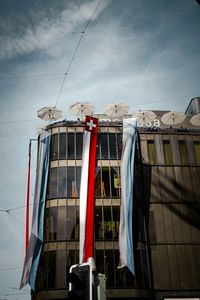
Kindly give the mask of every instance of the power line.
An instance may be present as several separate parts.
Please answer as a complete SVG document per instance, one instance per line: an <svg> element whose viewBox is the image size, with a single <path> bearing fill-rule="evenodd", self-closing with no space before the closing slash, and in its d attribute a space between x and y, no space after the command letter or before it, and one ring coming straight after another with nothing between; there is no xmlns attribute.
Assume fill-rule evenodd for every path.
<svg viewBox="0 0 200 300"><path fill-rule="evenodd" d="M7 268L0 268L0 271L4 271L13 270L22 269L22 267L9 267Z"/></svg>
<svg viewBox="0 0 200 300"><path fill-rule="evenodd" d="M16 210L26 207L26 205L21 205L23 206L20 206L8 209L0 209L0 212L4 212L8 213L14 210ZM33 204L30 204L31 207Z"/></svg>
<svg viewBox="0 0 200 300"><path fill-rule="evenodd" d="M2 287L8 289L18 290L19 292L19 288L15 287L9 286L0 285L0 287ZM23 291L25 291L29 292L29 290L27 289L23 289Z"/></svg>
<svg viewBox="0 0 200 300"><path fill-rule="evenodd" d="M55 73L51 74L44 74L28 75L22 75L16 74L5 76L0 76L0 80L13 79L29 78L33 78L46 77L54 77L61 76L64 74L62 73Z"/></svg>
<svg viewBox="0 0 200 300"><path fill-rule="evenodd" d="M99 0L99 1L96 7L93 12L91 17L87 23L84 29L81 33L81 35L79 39L76 47L73 54L69 64L66 70L64 78L62 82L61 86L56 102L55 107L56 107L60 98L65 82L68 75L71 67L76 55L78 49L80 45L82 39L93 18L96 12L99 7L101 0Z"/></svg>

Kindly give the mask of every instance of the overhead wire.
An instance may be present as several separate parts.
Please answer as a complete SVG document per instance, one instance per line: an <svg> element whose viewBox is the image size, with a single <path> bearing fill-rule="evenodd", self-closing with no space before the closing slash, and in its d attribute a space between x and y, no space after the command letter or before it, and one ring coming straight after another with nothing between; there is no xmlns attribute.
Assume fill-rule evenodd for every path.
<svg viewBox="0 0 200 300"><path fill-rule="evenodd" d="M95 14L99 7L101 0L99 0L99 1L93 12L84 29L81 33L81 35L79 39L73 54L68 66L66 70L64 78L61 84L61 87L59 91L57 99L55 105L56 108L58 103L58 102L62 93L65 82L69 73L71 67L75 58L76 54L82 40L85 33L91 22L94 17Z"/></svg>
<svg viewBox="0 0 200 300"><path fill-rule="evenodd" d="M0 209L0 212L4 212L8 213L14 210L16 210L26 207L26 205L21 205L23 206L20 206L8 209ZM31 202L30 206L34 205L32 203Z"/></svg>

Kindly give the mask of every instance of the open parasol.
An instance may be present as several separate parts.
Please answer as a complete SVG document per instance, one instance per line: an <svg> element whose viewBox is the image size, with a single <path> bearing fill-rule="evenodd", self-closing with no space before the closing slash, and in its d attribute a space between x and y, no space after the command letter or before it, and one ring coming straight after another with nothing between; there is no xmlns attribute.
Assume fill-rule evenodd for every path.
<svg viewBox="0 0 200 300"><path fill-rule="evenodd" d="M69 109L72 114L76 116L92 115L94 111L95 107L91 104L87 102L77 102L73 104L72 104Z"/></svg>
<svg viewBox="0 0 200 300"><path fill-rule="evenodd" d="M156 114L154 112L150 111L142 110L143 111L139 111L135 113L133 113L133 118L134 116L137 120L137 123L141 125L148 124L146 123L150 123L156 118Z"/></svg>
<svg viewBox="0 0 200 300"><path fill-rule="evenodd" d="M195 115L190 119L191 124L195 126L200 126L200 113L199 113Z"/></svg>
<svg viewBox="0 0 200 300"><path fill-rule="evenodd" d="M128 111L129 107L126 105L122 103L112 103L108 105L104 108L104 113L108 116L114 118L121 117L125 115Z"/></svg>
<svg viewBox="0 0 200 300"><path fill-rule="evenodd" d="M171 112L166 113L162 116L161 120L164 124L169 125L175 125L180 123L184 121L186 117L186 115L184 113L180 112L175 112L171 111Z"/></svg>
<svg viewBox="0 0 200 300"><path fill-rule="evenodd" d="M37 113L38 117L46 121L55 120L57 120L61 118L62 116L62 111L58 109L55 107L44 107L37 111Z"/></svg>

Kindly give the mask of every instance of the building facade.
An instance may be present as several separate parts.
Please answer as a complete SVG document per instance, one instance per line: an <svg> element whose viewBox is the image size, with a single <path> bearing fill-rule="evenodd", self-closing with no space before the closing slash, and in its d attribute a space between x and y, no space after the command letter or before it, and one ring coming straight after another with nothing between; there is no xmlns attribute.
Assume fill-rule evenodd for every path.
<svg viewBox="0 0 200 300"><path fill-rule="evenodd" d="M136 275L134 277L127 268L118 269L119 259L119 247L118 243L120 214L120 166L122 146L122 122L100 121L97 146L97 161L95 185L95 228L94 232L95 260L98 272L106 275L107 283L107 299L153 299L199 297L200 293L200 196L200 130L187 125L187 130L182 123L182 128L140 127L138 131L135 162L135 183L133 193L133 234ZM44 242L36 282L36 290L32 295L32 299L63 299L67 298L69 267L79 261L79 198L84 124L77 121L66 121L50 125L46 128L51 135L51 146L48 188L46 200L44 227Z"/></svg>

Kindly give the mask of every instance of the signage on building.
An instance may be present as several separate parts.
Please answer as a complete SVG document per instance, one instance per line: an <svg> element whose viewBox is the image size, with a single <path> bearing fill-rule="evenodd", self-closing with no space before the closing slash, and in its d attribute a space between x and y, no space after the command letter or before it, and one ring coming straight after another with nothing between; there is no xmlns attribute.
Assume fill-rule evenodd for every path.
<svg viewBox="0 0 200 300"><path fill-rule="evenodd" d="M123 117L113 118L109 118L107 115L103 114L95 114L94 116L98 118L100 122L121 122L123 121ZM137 123L137 127L158 127L156 128L160 127L160 121L159 119L155 119L151 122L145 123ZM125 118L132 117L132 115L131 114L127 114L125 117Z"/></svg>

